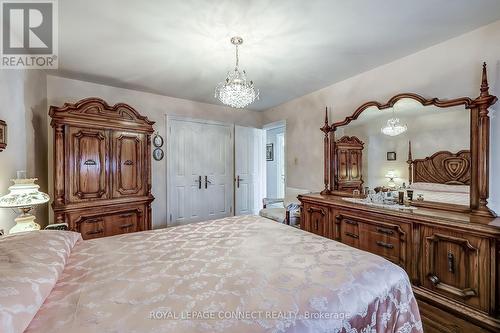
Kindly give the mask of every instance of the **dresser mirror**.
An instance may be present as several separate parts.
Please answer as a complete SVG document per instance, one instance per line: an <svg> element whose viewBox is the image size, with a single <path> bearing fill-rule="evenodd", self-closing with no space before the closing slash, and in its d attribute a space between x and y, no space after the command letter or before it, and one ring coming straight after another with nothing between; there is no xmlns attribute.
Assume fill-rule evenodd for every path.
<svg viewBox="0 0 500 333"><path fill-rule="evenodd" d="M345 190L358 188L363 193L365 188L387 191L396 191L408 189L417 203L432 202L463 206L462 209L468 209L470 202L470 177L471 173L470 152L470 111L461 106L442 108L432 105L424 106L418 100L411 98L401 98L391 107L383 109L373 106L366 108L357 119L337 128L335 136L339 185ZM349 180L354 186L345 187L345 179ZM350 142L349 146L343 148L345 142Z"/></svg>
<svg viewBox="0 0 500 333"><path fill-rule="evenodd" d="M364 192L366 188L386 191L404 189L411 205L416 206L471 213L482 216L496 216L488 207L489 185L489 107L497 101L496 97L489 94L486 65L484 63L482 72L479 96L475 99L467 97L444 100L437 98L428 98L412 93L402 93L391 98L385 103L374 101L365 103L342 121L329 124L327 111L324 124L321 130L324 134L324 189L321 194L357 195Z"/></svg>

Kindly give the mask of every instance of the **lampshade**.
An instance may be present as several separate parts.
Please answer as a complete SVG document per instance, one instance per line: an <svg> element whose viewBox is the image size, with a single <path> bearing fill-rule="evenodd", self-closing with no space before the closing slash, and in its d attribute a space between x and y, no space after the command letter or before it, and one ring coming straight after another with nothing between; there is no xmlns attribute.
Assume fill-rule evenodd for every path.
<svg viewBox="0 0 500 333"><path fill-rule="evenodd" d="M35 184L36 178L29 178L27 179L13 179L14 185L9 187L9 193L4 196L0 197L0 207L3 208L30 207L43 204L49 201L50 199L48 195L44 193L39 191L39 185Z"/></svg>

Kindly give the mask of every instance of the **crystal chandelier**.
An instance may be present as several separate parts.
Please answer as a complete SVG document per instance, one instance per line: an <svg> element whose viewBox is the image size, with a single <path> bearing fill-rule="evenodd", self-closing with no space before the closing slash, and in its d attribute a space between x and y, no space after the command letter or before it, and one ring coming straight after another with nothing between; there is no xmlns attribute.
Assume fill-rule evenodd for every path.
<svg viewBox="0 0 500 333"><path fill-rule="evenodd" d="M386 135L391 136L396 136L401 134L407 131L407 125L401 125L400 123L400 119L395 117L394 118L395 110L393 107L393 117L387 120L387 123L385 127L381 128L381 132Z"/></svg>
<svg viewBox="0 0 500 333"><path fill-rule="evenodd" d="M235 36L231 38L231 43L236 47L236 64L234 70L229 72L226 79L218 84L215 90L215 98L217 98L224 104L236 108L243 108L255 101L259 99L259 90L254 87L253 81L247 81L246 73L244 70L240 72L239 67L239 61L238 46L243 43L243 38Z"/></svg>

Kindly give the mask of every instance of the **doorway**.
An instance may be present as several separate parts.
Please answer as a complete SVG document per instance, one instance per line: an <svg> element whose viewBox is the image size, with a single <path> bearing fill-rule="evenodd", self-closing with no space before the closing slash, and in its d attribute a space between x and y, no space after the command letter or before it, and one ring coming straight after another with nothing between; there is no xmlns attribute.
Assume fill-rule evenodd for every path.
<svg viewBox="0 0 500 333"><path fill-rule="evenodd" d="M274 123L264 126L266 133L266 184L267 192L266 197L271 198L284 198L285 194L286 180L285 148L286 142L286 125L284 121L279 121L281 122Z"/></svg>

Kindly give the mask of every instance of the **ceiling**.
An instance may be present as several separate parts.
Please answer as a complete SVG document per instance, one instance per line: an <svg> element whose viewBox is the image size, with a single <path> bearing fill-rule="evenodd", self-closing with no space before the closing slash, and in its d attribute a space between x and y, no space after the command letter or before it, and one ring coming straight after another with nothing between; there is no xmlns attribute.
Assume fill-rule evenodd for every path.
<svg viewBox="0 0 500 333"><path fill-rule="evenodd" d="M214 96L214 88L234 66L234 50L228 39L234 35L241 35L245 40L240 50L240 65L260 90L261 99L249 107L254 110L264 110L347 78L494 21L500 19L500 0L426 0L412 1L390 0L220 0L216 1L188 0L169 1L153 0L146 1L128 0L59 0L59 70L53 74L61 76L203 102L218 104Z"/></svg>

